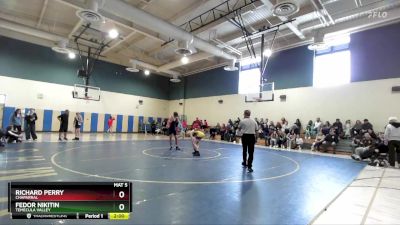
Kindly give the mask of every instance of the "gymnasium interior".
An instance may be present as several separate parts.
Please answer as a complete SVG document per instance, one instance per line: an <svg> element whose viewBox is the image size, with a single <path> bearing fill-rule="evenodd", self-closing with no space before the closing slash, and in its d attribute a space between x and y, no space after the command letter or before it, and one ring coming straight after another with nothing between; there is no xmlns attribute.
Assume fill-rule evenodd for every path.
<svg viewBox="0 0 400 225"><path fill-rule="evenodd" d="M0 225L47 224L83 225L94 224L395 224L400 224L400 157L399 136L393 136L400 118L400 1L396 0L0 0ZM118 208L103 210L105 203L95 197L97 203L78 202L67 209L75 217L36 219L34 213L22 214L15 211L15 195L10 193L13 184L33 185L37 183L67 185L68 182L97 184L103 182L125 182L130 184L129 212L117 214ZM250 110L250 117L257 124L253 166L251 171L243 166L241 128L245 110ZM108 219L81 218L80 215L103 213ZM172 135L170 127L175 119L179 122ZM195 155L194 139L199 142L199 155ZM50 210L48 215L59 212Z"/></svg>

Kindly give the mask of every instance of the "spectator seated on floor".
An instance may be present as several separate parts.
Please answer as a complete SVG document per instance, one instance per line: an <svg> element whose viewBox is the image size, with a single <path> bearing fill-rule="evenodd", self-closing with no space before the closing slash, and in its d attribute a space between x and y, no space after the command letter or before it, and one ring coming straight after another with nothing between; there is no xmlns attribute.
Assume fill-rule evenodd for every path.
<svg viewBox="0 0 400 225"><path fill-rule="evenodd" d="M327 151L327 147L332 147L333 149L333 154L336 154L336 145L337 145L339 141L339 137L338 136L335 132L335 129L331 128L328 135L326 135L322 143L322 145L324 149L325 153Z"/></svg>
<svg viewBox="0 0 400 225"><path fill-rule="evenodd" d="M12 126L8 126L6 129L6 133L5 137L7 141L7 143L11 143L15 142L19 143L22 142L22 134L16 130L13 130Z"/></svg>
<svg viewBox="0 0 400 225"><path fill-rule="evenodd" d="M363 140L363 145L367 145L370 144L369 146L361 147L356 148L355 152L356 153L351 156L352 159L359 161L368 160L370 161L370 165L375 166L387 166L388 164L387 158L387 154L389 150L387 145L384 144L383 139L383 135L381 135L377 139L373 141L372 145L370 140L374 140L368 135L370 134L366 133L365 140Z"/></svg>

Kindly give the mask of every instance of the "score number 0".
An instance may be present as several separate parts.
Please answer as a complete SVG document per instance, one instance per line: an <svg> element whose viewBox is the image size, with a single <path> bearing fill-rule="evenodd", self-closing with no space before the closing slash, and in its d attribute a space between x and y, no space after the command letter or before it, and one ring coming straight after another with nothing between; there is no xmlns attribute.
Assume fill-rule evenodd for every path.
<svg viewBox="0 0 400 225"><path fill-rule="evenodd" d="M120 191L119 194L118 194L121 199L125 197L125 195L124 191ZM124 204L119 204L119 210L122 211L124 210L125 206Z"/></svg>

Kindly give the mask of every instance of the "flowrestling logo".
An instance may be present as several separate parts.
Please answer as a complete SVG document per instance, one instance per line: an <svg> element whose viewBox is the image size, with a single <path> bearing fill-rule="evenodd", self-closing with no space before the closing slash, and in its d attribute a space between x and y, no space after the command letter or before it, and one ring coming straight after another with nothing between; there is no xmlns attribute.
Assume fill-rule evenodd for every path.
<svg viewBox="0 0 400 225"><path fill-rule="evenodd" d="M368 18L371 19L382 19L387 17L388 16L388 12L386 11L371 11L367 12L368 14Z"/></svg>

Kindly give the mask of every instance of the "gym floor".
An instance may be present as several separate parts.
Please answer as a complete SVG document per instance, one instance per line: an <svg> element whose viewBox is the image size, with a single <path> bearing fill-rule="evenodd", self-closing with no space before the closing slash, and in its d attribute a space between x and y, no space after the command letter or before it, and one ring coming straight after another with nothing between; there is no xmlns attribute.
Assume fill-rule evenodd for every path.
<svg viewBox="0 0 400 225"><path fill-rule="evenodd" d="M58 143L56 134L44 134L39 135L39 142L25 142L21 144L10 144L0 155L0 224L110 224L110 221L88 221L84 220L52 221L10 220L7 211L7 181L100 181L125 180L133 182L133 212L130 220L114 222L116 224L311 224L336 224L340 223L353 224L400 224L400 216L398 208L400 201L400 170L370 167L365 164L353 161L347 156L338 156L301 151L273 150L262 147L256 147L254 166L254 173L248 173L241 166L241 145L215 141L201 141L201 157L193 158L190 140L181 141L182 151L169 151L169 143L165 136L157 136L138 134L83 134L82 141L76 142L71 141Z"/></svg>

